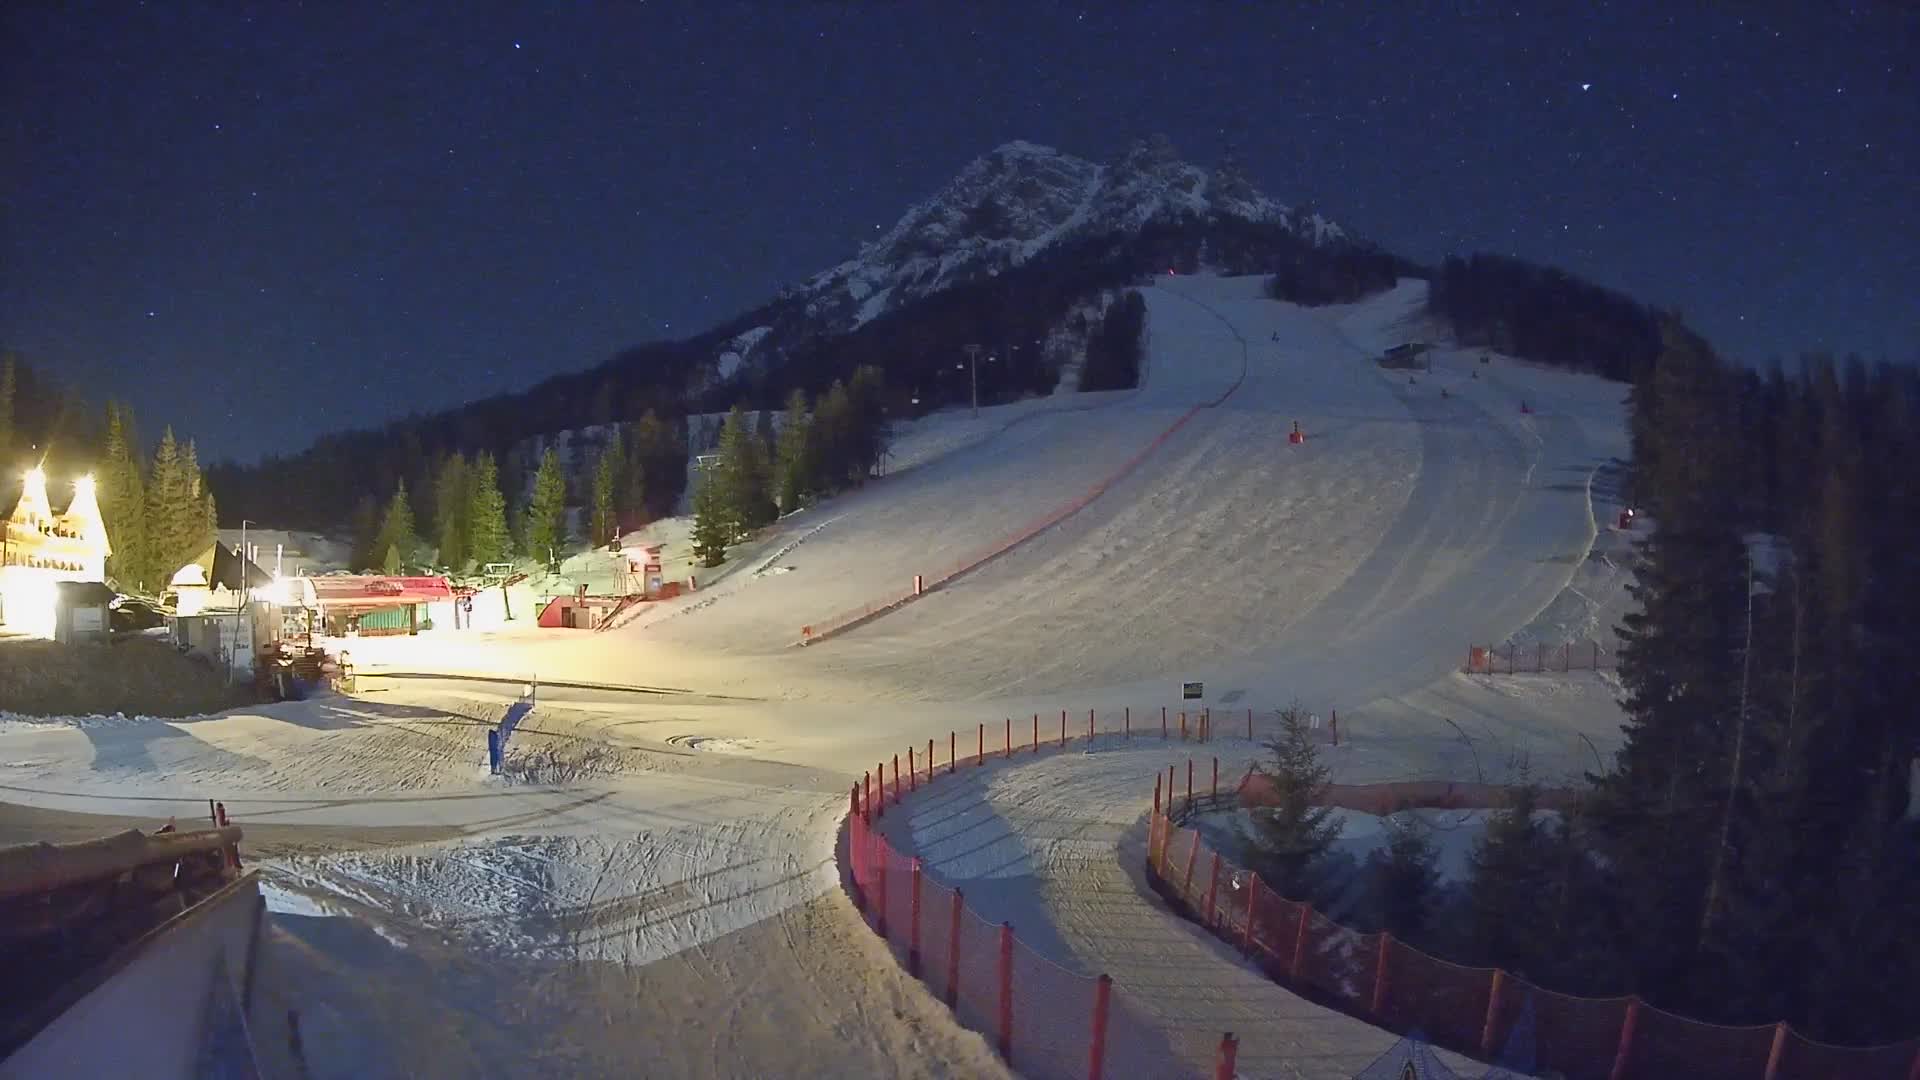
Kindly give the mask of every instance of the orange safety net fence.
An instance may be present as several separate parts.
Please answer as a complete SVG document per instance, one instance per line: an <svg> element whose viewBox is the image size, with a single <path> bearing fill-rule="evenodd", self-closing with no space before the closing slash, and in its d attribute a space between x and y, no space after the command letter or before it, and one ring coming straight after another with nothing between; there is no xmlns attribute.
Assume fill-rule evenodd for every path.
<svg viewBox="0 0 1920 1080"><path fill-rule="evenodd" d="M1586 998L1552 991L1496 969L1455 965L1380 933L1362 933L1333 922L1304 903L1284 899L1243 868L1217 855L1196 829L1180 827L1163 811L1149 821L1148 878L1170 902L1218 937L1240 948L1278 982L1397 1032L1414 1033L1438 1045L1525 1070L1553 1070L1573 1080L1626 1080L1672 1076L1735 1077L1774 1080L1837 1076L1909 1080L1920 1074L1920 1039L1875 1047L1842 1047L1816 1042L1778 1024L1730 1028L1679 1016L1626 997Z"/></svg>

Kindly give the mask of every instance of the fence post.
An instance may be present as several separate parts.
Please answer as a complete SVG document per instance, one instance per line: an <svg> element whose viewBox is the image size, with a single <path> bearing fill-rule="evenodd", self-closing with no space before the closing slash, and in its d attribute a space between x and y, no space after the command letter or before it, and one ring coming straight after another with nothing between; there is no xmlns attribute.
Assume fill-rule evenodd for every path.
<svg viewBox="0 0 1920 1080"><path fill-rule="evenodd" d="M1170 764L1168 768L1167 779L1167 809L1170 817L1173 808L1176 790L1175 782L1176 778L1175 766Z"/></svg>
<svg viewBox="0 0 1920 1080"><path fill-rule="evenodd" d="M1339 744L1339 731L1337 721L1337 708L1330 711L1330 720L1329 727L1331 735L1332 743L1336 748Z"/></svg>
<svg viewBox="0 0 1920 1080"><path fill-rule="evenodd" d="M1217 799L1219 793L1218 788L1219 769L1217 756L1212 757L1212 769L1210 796Z"/></svg>
<svg viewBox="0 0 1920 1080"><path fill-rule="evenodd" d="M1194 764L1191 756L1187 763L1186 790L1186 809L1191 813L1193 800L1194 774Z"/></svg>
<svg viewBox="0 0 1920 1080"><path fill-rule="evenodd" d="M885 789L885 762L883 760L877 763L876 774L876 789L879 800L874 805L874 812L876 817L883 816L887 801Z"/></svg>
<svg viewBox="0 0 1920 1080"><path fill-rule="evenodd" d="M1294 946L1289 968L1289 980L1298 982L1300 969L1303 965L1308 935L1309 923L1312 913L1311 905L1303 902L1300 907L1300 913Z"/></svg>
<svg viewBox="0 0 1920 1080"><path fill-rule="evenodd" d="M1068 710L1062 708L1061 715L1060 738L1059 743L1060 747L1065 748L1067 736Z"/></svg>
<svg viewBox="0 0 1920 1080"><path fill-rule="evenodd" d="M1038 713L1033 715L1030 748L1032 752L1037 753L1038 749Z"/></svg>
<svg viewBox="0 0 1920 1080"><path fill-rule="evenodd" d="M1641 1006L1641 999L1636 995L1630 997L1620 1032L1616 1053L1610 1073L1610 1080L1623 1080L1626 1076Z"/></svg>
<svg viewBox="0 0 1920 1080"><path fill-rule="evenodd" d="M1168 731L1167 708L1164 706L1161 707L1162 729L1163 740L1168 739Z"/></svg>
<svg viewBox="0 0 1920 1080"><path fill-rule="evenodd" d="M908 750L908 787L910 791L917 789L917 770L914 759L914 747L910 746Z"/></svg>
<svg viewBox="0 0 1920 1080"><path fill-rule="evenodd" d="M1230 1032L1224 1032L1217 1051L1214 1075L1214 1080L1235 1080L1238 1039Z"/></svg>
<svg viewBox="0 0 1920 1080"><path fill-rule="evenodd" d="M210 824L214 827L218 828L218 818L215 809L215 802L211 797L207 801ZM490 731L490 737L496 732Z"/></svg>
<svg viewBox="0 0 1920 1080"><path fill-rule="evenodd" d="M976 765L984 765L984 722L979 722L977 730L977 743Z"/></svg>
<svg viewBox="0 0 1920 1080"><path fill-rule="evenodd" d="M858 784L852 785L850 800L850 819L858 819L861 815L860 788Z"/></svg>
<svg viewBox="0 0 1920 1080"><path fill-rule="evenodd" d="M1013 928L1010 922L1002 922L999 944L999 1050L1004 1060L1011 1064L1013 1006L1012 997L1013 988L1012 973Z"/></svg>
<svg viewBox="0 0 1920 1080"><path fill-rule="evenodd" d="M893 803L898 804L901 798L901 782L899 764L899 757L896 753L893 757L894 785Z"/></svg>
<svg viewBox="0 0 1920 1080"><path fill-rule="evenodd" d="M1007 717L1005 723L1003 758L1010 758L1011 748L1011 724L1010 717Z"/></svg>
<svg viewBox="0 0 1920 1080"><path fill-rule="evenodd" d="M1161 800L1162 790L1160 777L1156 771L1156 776L1153 800L1153 811L1157 816L1161 809Z"/></svg>
<svg viewBox="0 0 1920 1080"><path fill-rule="evenodd" d="M953 775L957 768L957 732L950 729L950 750L949 775Z"/></svg>
<svg viewBox="0 0 1920 1080"><path fill-rule="evenodd" d="M1096 710L1090 708L1088 722L1088 738L1090 748L1094 741L1095 735Z"/></svg>
<svg viewBox="0 0 1920 1080"><path fill-rule="evenodd" d="M1251 954L1255 946L1254 926L1257 915L1257 903L1261 886L1257 873L1249 873L1249 891L1245 926L1242 945L1244 950Z"/></svg>
<svg viewBox="0 0 1920 1080"><path fill-rule="evenodd" d="M1124 738L1130 740L1130 705L1123 707L1123 728Z"/></svg>
<svg viewBox="0 0 1920 1080"><path fill-rule="evenodd" d="M1776 1023L1764 1074L1764 1080L1777 1080L1787 1044L1788 1026L1784 1020Z"/></svg>
<svg viewBox="0 0 1920 1080"><path fill-rule="evenodd" d="M860 805L861 788L856 783L852 788L853 810L849 820L848 842L850 858L853 864L852 881L852 892L856 907L863 915L867 912L867 908L862 870L865 859L864 847L870 843L869 836Z"/></svg>
<svg viewBox="0 0 1920 1080"><path fill-rule="evenodd" d="M1182 710L1179 714L1180 729L1183 742L1188 740L1187 715L1186 711Z"/></svg>
<svg viewBox="0 0 1920 1080"><path fill-rule="evenodd" d="M1105 1053L1104 1046L1108 1024L1112 981L1109 975L1103 973L1097 978L1090 1039L1088 1072L1089 1080L1102 1080Z"/></svg>
<svg viewBox="0 0 1920 1080"><path fill-rule="evenodd" d="M921 952L921 907L923 874L922 861L919 857L914 857L912 864L912 876L910 909L911 915L908 966L909 973L917 978L920 974Z"/></svg>
<svg viewBox="0 0 1920 1080"><path fill-rule="evenodd" d="M1383 930L1380 935L1374 983L1371 1001L1371 1013L1377 1022L1382 1017L1388 984L1388 969L1391 944L1391 933Z"/></svg>
<svg viewBox="0 0 1920 1080"><path fill-rule="evenodd" d="M949 931L948 964L946 978L945 1001L949 1008L953 1008L957 1001L963 905L962 890L955 888L952 893Z"/></svg>
<svg viewBox="0 0 1920 1080"><path fill-rule="evenodd" d="M1221 856L1215 851L1211 862L1210 879L1205 904L1203 925L1211 931L1214 927L1215 917L1217 909L1217 897L1221 865Z"/></svg>
<svg viewBox="0 0 1920 1080"><path fill-rule="evenodd" d="M935 760L935 741L930 738L927 752L928 774L929 784L932 781L936 773Z"/></svg>
<svg viewBox="0 0 1920 1080"><path fill-rule="evenodd" d="M1491 982L1489 1000L1480 1042L1481 1056L1486 1057L1492 1054L1501 1003L1506 980L1506 974L1503 969L1495 968Z"/></svg>
<svg viewBox="0 0 1920 1080"><path fill-rule="evenodd" d="M880 836L876 833L870 833L875 850L872 862L874 870L876 929L884 941L888 938L886 893L887 879L887 848Z"/></svg>

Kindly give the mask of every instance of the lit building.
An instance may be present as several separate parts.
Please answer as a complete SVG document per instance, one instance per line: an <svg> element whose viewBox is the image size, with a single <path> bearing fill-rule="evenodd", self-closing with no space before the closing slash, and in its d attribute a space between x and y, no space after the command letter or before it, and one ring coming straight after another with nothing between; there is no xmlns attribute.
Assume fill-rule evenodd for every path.
<svg viewBox="0 0 1920 1080"><path fill-rule="evenodd" d="M0 523L0 625L11 631L51 638L55 627L56 581L104 582L105 561L111 551L90 475L74 481L74 495L62 514L54 515L48 498L44 473L36 468L26 474L23 494L7 519Z"/></svg>

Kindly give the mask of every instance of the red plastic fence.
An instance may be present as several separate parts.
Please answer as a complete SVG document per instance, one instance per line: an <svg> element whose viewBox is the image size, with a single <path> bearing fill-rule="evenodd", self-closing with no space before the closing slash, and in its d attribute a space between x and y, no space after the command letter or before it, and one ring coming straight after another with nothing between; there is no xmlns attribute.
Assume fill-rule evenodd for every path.
<svg viewBox="0 0 1920 1080"><path fill-rule="evenodd" d="M1574 1080L1620 1080L1677 1075L1796 1080L1835 1076L1920 1080L1920 1039L1874 1047L1839 1047L1807 1039L1785 1025L1723 1027L1676 1016L1628 998L1591 999L1556 993L1495 969L1455 965L1382 934L1356 932L1277 894L1169 815L1234 802L1231 784L1190 765L1158 776L1148 835L1148 875L1171 900L1220 938L1242 949L1276 980L1394 1031L1419 1032L1428 1040L1488 1060L1516 1040L1531 1044L1534 1068L1555 1070ZM1084 728L1001 722L1001 737L989 742L981 724L974 745L955 761L959 733L903 757L890 774L870 773L851 789L847 865L855 900L903 965L1028 1076L1196 1075L1233 1053L1236 1042L1155 1024L1123 988L1059 967L1018 940L1013 928L989 923L967 906L961 892L937 881L889 845L872 823L904 797L963 767L1080 740L1164 738L1150 722L1135 732L1135 709L1089 710ZM1202 711L1191 717L1190 737L1248 734L1243 724L1260 715Z"/></svg>
<svg viewBox="0 0 1920 1080"><path fill-rule="evenodd" d="M1488 1060L1500 1054L1517 1034L1530 1044L1534 1069L1553 1069L1574 1080L1612 1080L1680 1076L1797 1080L1837 1076L1910 1080L1920 1077L1920 1039L1876 1047L1842 1048L1806 1039L1784 1024L1729 1028L1686 1018L1625 998L1590 999L1557 993L1496 969L1461 966L1436 958L1384 934L1355 932L1267 889L1256 876L1221 857L1217 878L1212 869L1216 856L1196 830L1181 827L1157 809L1150 819L1147 871L1168 898L1216 935L1246 951L1276 980L1393 1031L1422 1033L1429 1041Z"/></svg>
<svg viewBox="0 0 1920 1080"><path fill-rule="evenodd" d="M1556 643L1537 642L1524 644L1510 642L1499 645L1468 645L1463 672L1470 674L1508 674L1558 672L1617 668L1617 654L1596 641L1581 640Z"/></svg>

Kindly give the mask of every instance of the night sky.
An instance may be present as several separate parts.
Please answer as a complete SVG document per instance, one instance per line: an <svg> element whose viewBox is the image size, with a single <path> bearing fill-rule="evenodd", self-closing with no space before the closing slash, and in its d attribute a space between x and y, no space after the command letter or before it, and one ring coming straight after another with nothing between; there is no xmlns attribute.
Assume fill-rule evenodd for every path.
<svg viewBox="0 0 1920 1080"><path fill-rule="evenodd" d="M397 5L8 4L0 18L0 342L99 401L112 394L133 402L149 435L164 421L198 437L206 457L298 450L319 433L517 388L644 340L692 334L839 260L994 144L1021 137L1102 161L1156 131L1201 165L1234 151L1258 186L1418 260L1484 249L1550 262L1683 313L1729 354L1757 362L1819 348L1911 362L1920 350L1920 17L1911 5L1808 3L1512 4L1466 16L1408 14L1412 5L1010 4L813 4Z"/></svg>

